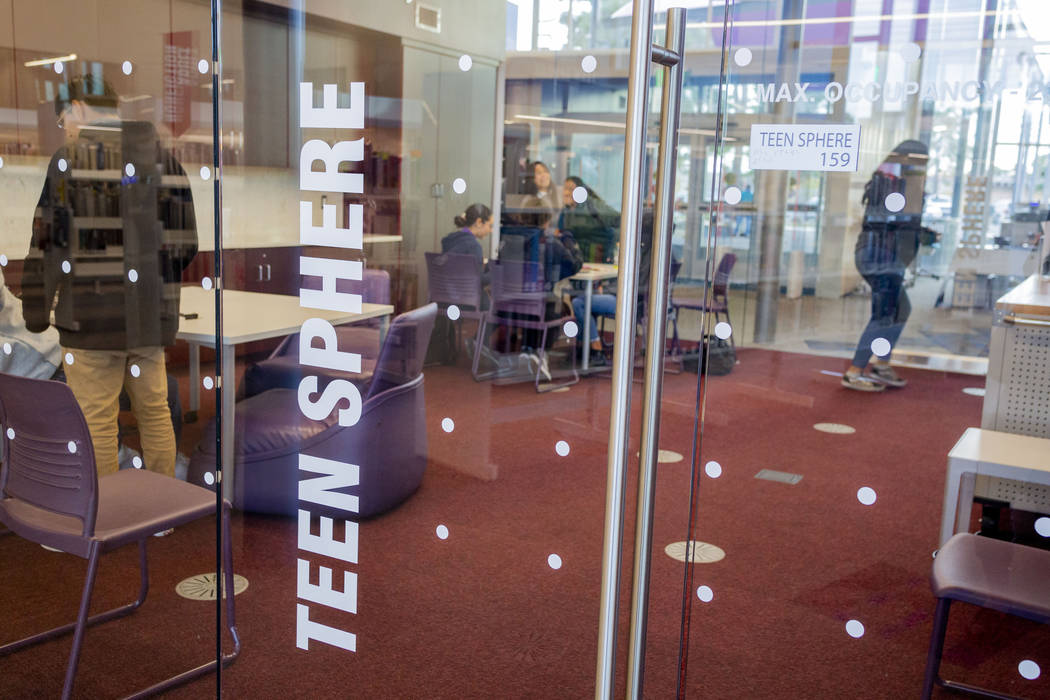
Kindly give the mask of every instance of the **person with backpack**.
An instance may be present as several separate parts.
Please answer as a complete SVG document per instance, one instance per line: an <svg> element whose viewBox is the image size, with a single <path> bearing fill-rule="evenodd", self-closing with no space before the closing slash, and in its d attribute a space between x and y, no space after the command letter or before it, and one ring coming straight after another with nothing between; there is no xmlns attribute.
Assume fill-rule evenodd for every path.
<svg viewBox="0 0 1050 700"><path fill-rule="evenodd" d="M840 381L845 388L865 392L881 392L887 387L901 388L908 382L891 367L889 360L892 349L896 346L910 313L911 307L904 285L905 270L916 257L920 244L932 244L939 235L921 224L928 152L927 146L919 141L907 140L898 145L882 163L865 186L862 202L866 207L861 229L855 248L855 262L857 269L871 288L871 317L861 336L851 364ZM874 354L877 359L868 366Z"/></svg>

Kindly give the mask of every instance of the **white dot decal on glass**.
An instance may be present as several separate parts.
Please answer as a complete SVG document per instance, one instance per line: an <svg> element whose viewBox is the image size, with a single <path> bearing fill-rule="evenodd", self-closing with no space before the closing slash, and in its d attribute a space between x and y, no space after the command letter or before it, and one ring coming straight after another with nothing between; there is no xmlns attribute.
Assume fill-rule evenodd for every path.
<svg viewBox="0 0 1050 700"><path fill-rule="evenodd" d="M6 432L8 439L15 439L15 432L12 428L8 428Z"/></svg>
<svg viewBox="0 0 1050 700"><path fill-rule="evenodd" d="M444 525L442 524L437 526L435 532L437 537L442 540L446 540L449 536L449 529Z"/></svg>
<svg viewBox="0 0 1050 700"><path fill-rule="evenodd" d="M127 163L124 168L125 174L129 177L134 177L136 170L132 163Z"/></svg>
<svg viewBox="0 0 1050 700"><path fill-rule="evenodd" d="M982 387L967 387L961 390L963 393L971 396L982 397L986 396L986 390Z"/></svg>
<svg viewBox="0 0 1050 700"><path fill-rule="evenodd" d="M215 478L213 473L209 471L204 474L204 480L207 485L213 485L215 481Z"/></svg>
<svg viewBox="0 0 1050 700"><path fill-rule="evenodd" d="M888 211L893 212L898 212L902 210L906 204L906 200L903 194L897 192L893 192L886 196L885 201L885 206Z"/></svg>
<svg viewBox="0 0 1050 700"><path fill-rule="evenodd" d="M742 196L741 190L734 186L727 188L724 194L724 199L727 204L734 205L738 204L741 200Z"/></svg>
<svg viewBox="0 0 1050 700"><path fill-rule="evenodd" d="M900 51L900 55L903 60L908 63L912 63L920 58L922 51L918 44L910 42L901 47Z"/></svg>
<svg viewBox="0 0 1050 700"><path fill-rule="evenodd" d="M845 435L855 433L856 429L849 425L834 423L818 423L813 425L814 429L820 432Z"/></svg>
<svg viewBox="0 0 1050 700"><path fill-rule="evenodd" d="M444 432L449 433L453 432L455 425L453 420L449 417L444 417L441 422L441 426Z"/></svg>
<svg viewBox="0 0 1050 700"><path fill-rule="evenodd" d="M62 262L61 267L62 271L67 274L71 272L71 266L70 261L66 260Z"/></svg>
<svg viewBox="0 0 1050 700"><path fill-rule="evenodd" d="M887 357L891 352L892 348L890 343L887 339L879 337L872 341L870 347L872 353L879 357Z"/></svg>
<svg viewBox="0 0 1050 700"><path fill-rule="evenodd" d="M446 312L449 319L454 321L460 319L460 310L458 306L453 304L447 308Z"/></svg>
<svg viewBox="0 0 1050 700"><path fill-rule="evenodd" d="M851 619L846 624L846 632L852 637L858 639L864 635L865 631L864 625L859 620Z"/></svg>
<svg viewBox="0 0 1050 700"><path fill-rule="evenodd" d="M67 352L65 355L64 359L66 364L71 366L74 362L74 357L72 353Z"/></svg>
<svg viewBox="0 0 1050 700"><path fill-rule="evenodd" d="M734 61L739 67L744 67L750 64L753 58L753 54L750 48L743 47L737 50L734 55Z"/></svg>
<svg viewBox="0 0 1050 700"><path fill-rule="evenodd" d="M572 198L576 203L581 204L587 200L588 196L586 188L581 186L577 186L572 192Z"/></svg>
<svg viewBox="0 0 1050 700"><path fill-rule="evenodd" d="M452 187L453 191L457 194L461 194L465 192L467 185L465 180L461 178L457 178L452 182Z"/></svg>
<svg viewBox="0 0 1050 700"><path fill-rule="evenodd" d="M208 277L203 278L201 283L203 289L207 290L211 290L213 286L212 279Z"/></svg>
<svg viewBox="0 0 1050 700"><path fill-rule="evenodd" d="M716 324L714 331L717 338L725 340L729 339L732 333L732 329L729 323L723 321Z"/></svg>
<svg viewBox="0 0 1050 700"><path fill-rule="evenodd" d="M203 378L202 383L203 387L207 390L212 390L214 387L214 381L212 377L208 376Z"/></svg>
<svg viewBox="0 0 1050 700"><path fill-rule="evenodd" d="M199 73L204 74L208 73L210 62L206 59L200 59L197 66Z"/></svg>
<svg viewBox="0 0 1050 700"><path fill-rule="evenodd" d="M137 282L138 278L138 272L134 269L130 269L128 272L128 278L132 283Z"/></svg>
<svg viewBox="0 0 1050 700"><path fill-rule="evenodd" d="M133 65L130 60L125 60L122 64L122 71L124 75L130 75L133 70Z"/></svg>
<svg viewBox="0 0 1050 700"><path fill-rule="evenodd" d="M60 61L55 63L53 67L56 74L62 74L64 71L64 63Z"/></svg>
<svg viewBox="0 0 1050 700"><path fill-rule="evenodd" d="M12 347L10 343L5 342L3 346L3 352L8 355L12 354Z"/></svg>
<svg viewBox="0 0 1050 700"><path fill-rule="evenodd" d="M472 66L472 58L468 55L465 54L459 57L458 64L460 70L465 72L470 70Z"/></svg>
<svg viewBox="0 0 1050 700"><path fill-rule="evenodd" d="M1050 517L1045 517L1045 516L1037 519L1034 524L1034 528L1039 535L1043 537L1050 538Z"/></svg>
<svg viewBox="0 0 1050 700"><path fill-rule="evenodd" d="M60 172L65 172L68 168L68 163L66 159L60 158L57 162L57 166Z"/></svg>
<svg viewBox="0 0 1050 700"><path fill-rule="evenodd" d="M873 505L876 502L877 496L876 492L871 487L862 487L857 492L857 498L860 503L867 506Z"/></svg>
<svg viewBox="0 0 1050 700"><path fill-rule="evenodd" d="M134 468L139 469L143 468L143 459L137 455L132 458L132 464Z"/></svg>
<svg viewBox="0 0 1050 700"><path fill-rule="evenodd" d="M140 376L141 372L140 367L136 364L132 364L129 370L131 375L136 378Z"/></svg>
<svg viewBox="0 0 1050 700"><path fill-rule="evenodd" d="M568 321L563 325L563 330L566 337L570 338L574 338L578 335L579 329L578 324L574 321Z"/></svg>
<svg viewBox="0 0 1050 700"><path fill-rule="evenodd" d="M9 261L6 255L2 254L0 254L0 266L2 266L6 267Z"/></svg>
<svg viewBox="0 0 1050 700"><path fill-rule="evenodd" d="M211 178L211 169L207 166L202 166L200 169L200 176L202 180L206 181Z"/></svg>
<svg viewBox="0 0 1050 700"><path fill-rule="evenodd" d="M709 586L703 585L697 588L697 596L699 600L705 603L711 602L713 599L713 591Z"/></svg>
<svg viewBox="0 0 1050 700"><path fill-rule="evenodd" d="M550 554L547 559L549 567L553 569L557 570L561 568L562 564L562 560L560 556L556 554Z"/></svg>
<svg viewBox="0 0 1050 700"><path fill-rule="evenodd" d="M556 443L555 448L556 453L560 456L564 457L569 455L570 451L570 446L565 440L561 440Z"/></svg>
<svg viewBox="0 0 1050 700"><path fill-rule="evenodd" d="M67 444L67 448L69 452L75 454L77 450L77 446L75 442L76 441L69 441Z"/></svg>
<svg viewBox="0 0 1050 700"><path fill-rule="evenodd" d="M719 478L722 474L723 471L721 465L715 461L710 461L705 464L705 473L711 478Z"/></svg>
<svg viewBox="0 0 1050 700"><path fill-rule="evenodd" d="M1021 676L1028 680L1036 680L1041 674L1041 670L1038 664L1034 661L1025 659L1018 664L1018 670Z"/></svg>
<svg viewBox="0 0 1050 700"><path fill-rule="evenodd" d="M591 73L596 70L598 63L596 58L592 55L585 55L581 61L581 69L586 73Z"/></svg>

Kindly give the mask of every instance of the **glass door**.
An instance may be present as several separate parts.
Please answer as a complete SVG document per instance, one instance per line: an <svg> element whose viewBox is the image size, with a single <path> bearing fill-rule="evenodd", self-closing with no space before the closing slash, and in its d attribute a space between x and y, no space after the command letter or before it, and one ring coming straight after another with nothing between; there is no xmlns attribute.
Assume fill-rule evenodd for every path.
<svg viewBox="0 0 1050 700"><path fill-rule="evenodd" d="M1045 8L1036 2L892 1L884 2L732 2L689 25L724 47L725 79L706 90L722 94L727 113L711 197L715 211L706 246L710 285L690 291L706 310L679 306L678 330L706 348L702 427L690 529L699 557L717 546L721 561L694 565L686 579L691 602L685 695L738 697L888 697L944 693L941 679L1028 697L1046 695L1047 655L1022 601L1007 614L999 600L1017 600L1026 576L1038 576L1050 533L1042 471L1049 444L1043 371L1046 342L1046 169Z"/></svg>

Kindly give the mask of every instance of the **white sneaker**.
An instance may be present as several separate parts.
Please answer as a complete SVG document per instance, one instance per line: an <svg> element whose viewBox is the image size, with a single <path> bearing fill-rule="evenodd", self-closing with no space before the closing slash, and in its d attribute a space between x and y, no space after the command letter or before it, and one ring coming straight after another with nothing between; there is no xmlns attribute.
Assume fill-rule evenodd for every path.
<svg viewBox="0 0 1050 700"><path fill-rule="evenodd" d="M545 378L547 382L551 382L552 380L551 374L549 368L549 358L546 352L541 350L539 353L538 364L540 374Z"/></svg>
<svg viewBox="0 0 1050 700"><path fill-rule="evenodd" d="M844 373L841 382L844 387L857 391L868 392L881 392L885 390L886 385L864 376Z"/></svg>
<svg viewBox="0 0 1050 700"><path fill-rule="evenodd" d="M873 364L867 375L872 379L885 385L896 388L904 387L907 383L907 380L899 376L893 368L889 365Z"/></svg>

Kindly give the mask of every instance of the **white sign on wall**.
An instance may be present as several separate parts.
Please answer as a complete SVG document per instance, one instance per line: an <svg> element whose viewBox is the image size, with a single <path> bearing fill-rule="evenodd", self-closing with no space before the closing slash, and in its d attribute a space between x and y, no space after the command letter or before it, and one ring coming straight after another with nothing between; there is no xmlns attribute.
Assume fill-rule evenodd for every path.
<svg viewBox="0 0 1050 700"><path fill-rule="evenodd" d="M750 149L749 157L752 170L792 170L853 172L857 171L860 131L860 125L832 124L798 125L757 124L751 126Z"/></svg>

